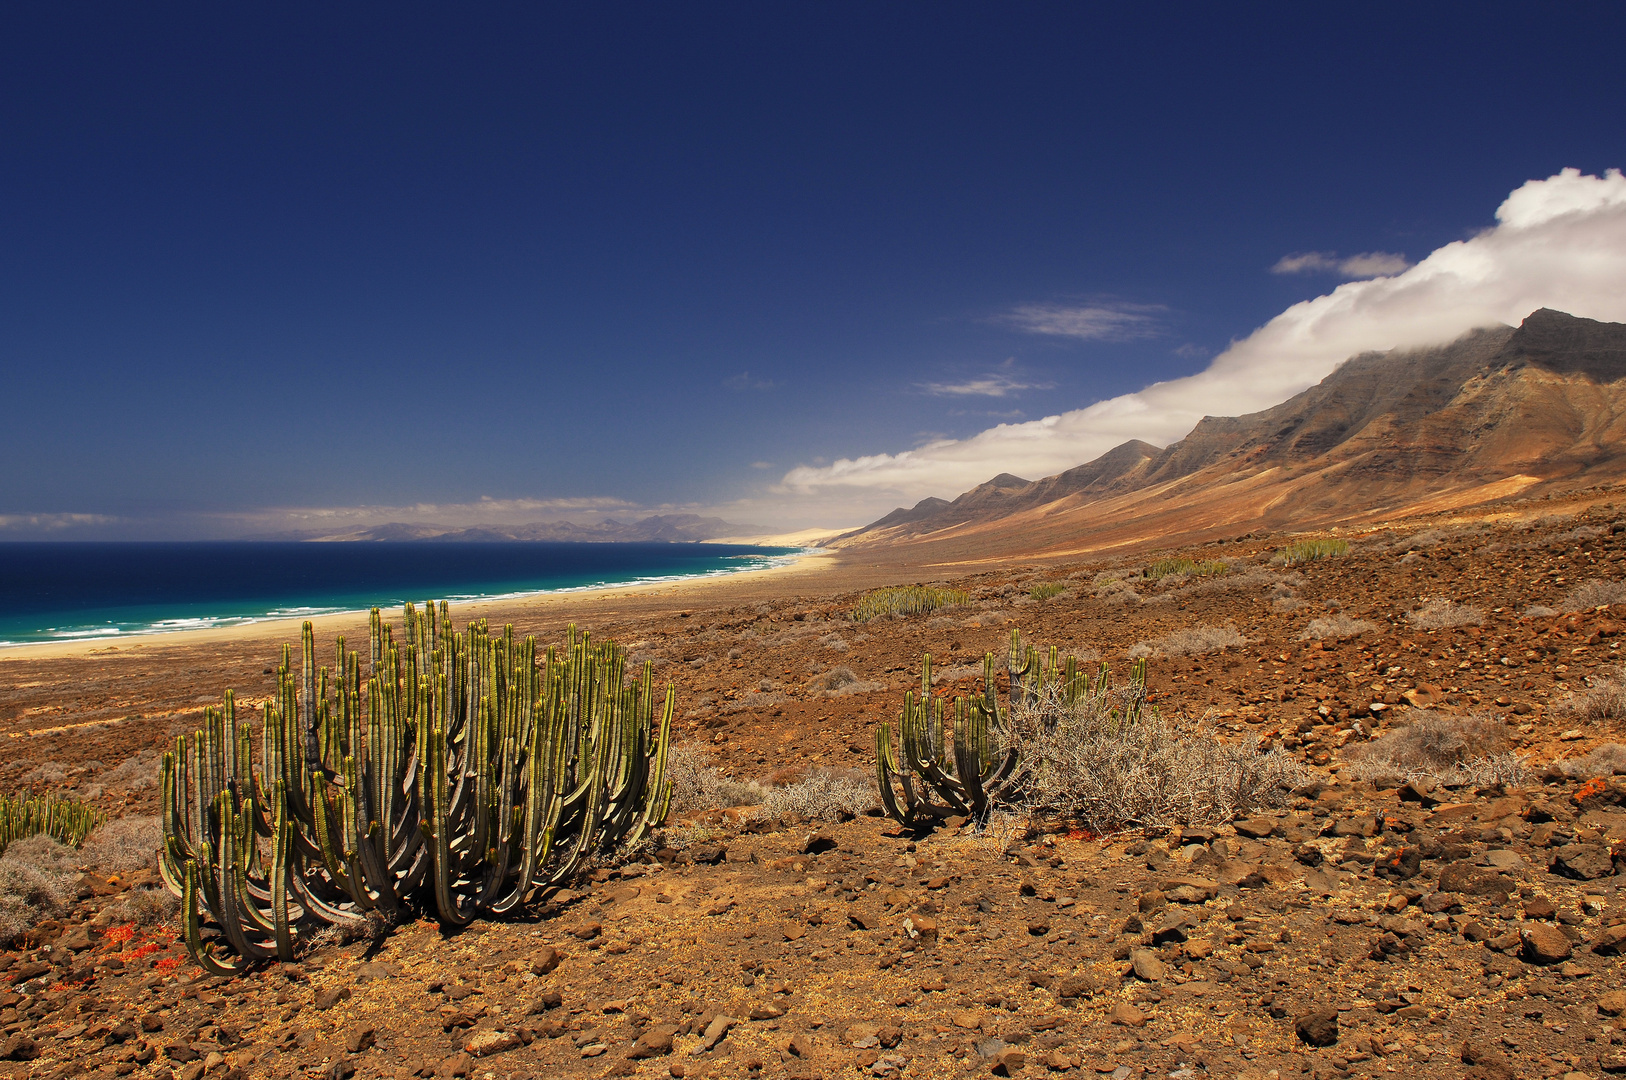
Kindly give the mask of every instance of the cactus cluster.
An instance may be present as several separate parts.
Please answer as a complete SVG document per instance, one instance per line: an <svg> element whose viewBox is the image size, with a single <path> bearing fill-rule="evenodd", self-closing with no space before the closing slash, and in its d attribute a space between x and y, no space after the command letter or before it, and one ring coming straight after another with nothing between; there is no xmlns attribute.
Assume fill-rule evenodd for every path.
<svg viewBox="0 0 1626 1080"><path fill-rule="evenodd" d="M211 974L230 975L259 960L293 960L302 940L327 925L358 926L380 916L392 921L410 910L432 911L445 925L462 926L482 914L501 915L559 888L592 856L635 843L665 817L672 791L665 770L675 692L669 685L658 701L650 664L629 682L624 652L611 641L592 642L572 624L562 651L473 622L457 634L444 604L406 607L402 642L374 609L367 665L339 637L333 667L317 667L312 624L304 623L300 668L284 645L275 697L264 705L258 749L228 689L221 707L206 709L204 728L179 740L162 765L164 845L159 863L166 884L181 899L186 941L193 958ZM229 957L207 935L230 945Z"/></svg>
<svg viewBox="0 0 1626 1080"><path fill-rule="evenodd" d="M956 695L947 701L953 727L946 723L945 696L932 694L931 656L924 655L920 690L906 692L895 739L892 724L883 722L876 727L877 780L885 813L910 829L926 825L931 819L959 815L982 824L997 804L1018 800L1033 763L1021 762L1019 750L1003 737L1012 708L1034 709L1047 700L1072 711L1091 698L1105 700L1111 686L1109 669L1103 661L1094 679L1079 668L1077 659L1052 647L1047 655L1022 644L1019 632L1011 631L1006 699L1002 706L998 691L998 666L993 653L984 654L981 692L972 696ZM1131 694L1118 722L1135 723L1144 694ZM1132 683L1145 685L1146 661L1138 660L1131 673Z"/></svg>
<svg viewBox="0 0 1626 1080"><path fill-rule="evenodd" d="M35 797L19 794L15 796L0 795L0 855L14 842L43 832L68 845L78 847L92 831L106 820L106 814L89 804L77 800L54 798L50 795Z"/></svg>
<svg viewBox="0 0 1626 1080"><path fill-rule="evenodd" d="M864 622L883 615L912 615L929 613L943 607L957 606L969 602L969 595L962 591L937 587L916 585L884 588L871 591L860 598L850 615L855 622Z"/></svg>

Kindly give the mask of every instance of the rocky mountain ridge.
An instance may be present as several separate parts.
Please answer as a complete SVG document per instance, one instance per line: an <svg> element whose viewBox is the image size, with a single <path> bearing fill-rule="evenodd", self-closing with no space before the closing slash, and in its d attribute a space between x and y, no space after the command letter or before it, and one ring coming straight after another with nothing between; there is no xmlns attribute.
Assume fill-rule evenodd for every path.
<svg viewBox="0 0 1626 1080"><path fill-rule="evenodd" d="M1186 541L1245 531L1364 523L1590 485L1611 486L1625 478L1626 325L1597 322L1542 308L1520 324L1475 330L1442 347L1356 355L1316 385L1275 407L1241 417L1205 417L1185 439L1161 449L1140 441L1126 442L1091 462L1034 482L1004 473L951 501L928 498L833 541L836 548L932 544L946 559L1017 554L1080 554L1155 537Z"/></svg>

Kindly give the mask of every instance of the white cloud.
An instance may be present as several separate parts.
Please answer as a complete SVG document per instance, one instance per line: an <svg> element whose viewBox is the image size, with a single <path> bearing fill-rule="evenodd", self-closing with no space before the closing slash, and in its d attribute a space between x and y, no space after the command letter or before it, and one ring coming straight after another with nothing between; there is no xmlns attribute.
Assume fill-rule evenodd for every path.
<svg viewBox="0 0 1626 1080"><path fill-rule="evenodd" d="M1001 398L1030 389L1051 389L1054 384L1025 381L1003 372L994 372L955 383L925 383L920 388L926 393L937 396L981 396Z"/></svg>
<svg viewBox="0 0 1626 1080"><path fill-rule="evenodd" d="M1136 438L1160 445L1182 438L1203 415L1238 415L1269 407L1318 382L1344 360L1364 351L1444 343L1475 327L1516 322L1544 306L1595 319L1626 322L1626 179L1615 169L1598 178L1567 168L1555 176L1526 183L1506 199L1496 212L1497 224L1470 239L1447 244L1401 273L1342 284L1330 293L1291 307L1216 357L1204 371L1080 409L1024 423L998 425L965 440L939 439L910 450L840 459L824 467L800 467L785 473L777 492L852 512L932 495L952 496L1003 471L1037 479L1091 460L1124 440ZM1064 334L1068 319L1058 315L1051 330L1035 315L1030 330ZM1090 336L1101 324L1081 315L1074 336Z"/></svg>
<svg viewBox="0 0 1626 1080"><path fill-rule="evenodd" d="M723 384L726 388L736 390L765 390L772 389L776 384L771 380L754 376L748 371L744 371L736 375L723 379Z"/></svg>
<svg viewBox="0 0 1626 1080"><path fill-rule="evenodd" d="M1399 274L1412 266L1403 254L1383 252L1368 252L1341 258L1332 252L1307 252L1282 257L1270 270L1275 274L1335 273L1349 279L1361 279Z"/></svg>
<svg viewBox="0 0 1626 1080"><path fill-rule="evenodd" d="M1100 302L1085 305L1033 304L1019 306L998 320L1025 332L1085 340L1120 341L1151 336L1158 331L1157 317L1167 310L1164 306L1110 302Z"/></svg>
<svg viewBox="0 0 1626 1080"><path fill-rule="evenodd" d="M119 521L117 517L88 513L26 513L22 514L0 514L0 531L35 533L55 533L68 529L110 525Z"/></svg>

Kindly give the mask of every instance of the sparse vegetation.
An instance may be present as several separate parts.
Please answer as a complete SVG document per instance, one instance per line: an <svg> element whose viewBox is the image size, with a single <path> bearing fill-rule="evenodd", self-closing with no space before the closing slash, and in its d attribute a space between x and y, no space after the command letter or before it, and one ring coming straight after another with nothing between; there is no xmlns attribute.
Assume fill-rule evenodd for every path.
<svg viewBox="0 0 1626 1080"><path fill-rule="evenodd" d="M31 929L41 921L62 914L72 900L74 884L78 876L75 851L47 833L36 833L12 843L0 858L0 943L7 942Z"/></svg>
<svg viewBox="0 0 1626 1080"><path fill-rule="evenodd" d="M1478 625L1484 622L1484 612L1477 608L1455 602L1446 598L1427 599L1420 608L1407 613L1406 619L1415 627L1424 630L1435 630L1467 625Z"/></svg>
<svg viewBox="0 0 1626 1080"><path fill-rule="evenodd" d="M863 680L848 667L840 666L815 676L805 684L808 691L825 696L845 696L880 689L885 685L875 681Z"/></svg>
<svg viewBox="0 0 1626 1080"><path fill-rule="evenodd" d="M1347 540L1335 538L1319 538L1295 542L1278 552L1271 561L1278 565L1296 565L1344 555L1349 552L1350 546Z"/></svg>
<svg viewBox="0 0 1626 1080"><path fill-rule="evenodd" d="M1056 581L1044 581L1031 586L1028 596L1035 601L1043 601L1051 599L1066 592L1069 586L1064 582Z"/></svg>
<svg viewBox="0 0 1626 1080"><path fill-rule="evenodd" d="M141 869L157 869L158 849L162 842L162 824L157 816L131 816L110 820L97 828L82 845L81 856L87 865L104 874L122 874Z"/></svg>
<svg viewBox="0 0 1626 1080"><path fill-rule="evenodd" d="M1340 639L1359 635L1378 629L1377 624L1367 620L1357 619L1339 613L1328 616L1311 619L1300 636L1300 640Z"/></svg>
<svg viewBox="0 0 1626 1080"><path fill-rule="evenodd" d="M957 590L927 586L906 586L878 589L864 595L854 607L851 617L855 622L865 622L881 616L910 616L928 613L942 608L963 605L969 601L969 594Z"/></svg>
<svg viewBox="0 0 1626 1080"><path fill-rule="evenodd" d="M1262 753L1256 738L1225 742L1205 727L1184 732L1154 709L1126 710L1124 701L1111 694L1080 699L1070 706L1053 694L1012 710L1008 741L1032 767L1024 796L1030 811L1071 819L1100 834L1138 825L1213 825L1260 809L1285 805L1290 791L1308 778L1310 772L1281 749ZM1118 693L1134 693L1133 685Z"/></svg>
<svg viewBox="0 0 1626 1080"><path fill-rule="evenodd" d="M1626 774L1626 745L1616 742L1609 742L1600 745L1585 755L1555 762L1557 769L1564 775L1573 779L1586 779Z"/></svg>
<svg viewBox="0 0 1626 1080"><path fill-rule="evenodd" d="M1566 723L1587 724L1618 723L1626 718L1626 671L1618 671L1614 676L1599 678L1583 691L1573 693L1556 703L1553 710L1555 715Z"/></svg>
<svg viewBox="0 0 1626 1080"><path fill-rule="evenodd" d="M873 778L855 770L815 769L791 783L775 785L758 780L737 780L726 777L705 763L705 751L691 746L678 746L671 751L669 769L674 784L673 805L675 812L691 814L734 807L760 807L763 814L774 818L791 812L809 820L837 821L863 814L878 805Z"/></svg>
<svg viewBox="0 0 1626 1080"><path fill-rule="evenodd" d="M1604 606L1626 603L1626 583L1594 579L1580 585L1560 602L1560 610L1567 612L1577 612Z"/></svg>
<svg viewBox="0 0 1626 1080"><path fill-rule="evenodd" d="M1426 710L1414 710L1408 723L1348 752L1356 779L1387 779L1398 781L1428 777L1450 784L1523 783L1529 775L1523 760L1509 751L1510 739L1506 724L1497 718L1482 716L1455 717Z"/></svg>
<svg viewBox="0 0 1626 1080"><path fill-rule="evenodd" d="M1127 655L1132 658L1156 656L1174 657L1210 653L1230 647L1240 647L1247 644L1247 639L1232 626L1205 626L1182 629L1157 638L1137 642L1129 648Z"/></svg>
<svg viewBox="0 0 1626 1080"><path fill-rule="evenodd" d="M1212 577L1228 574L1232 568L1229 563L1219 560L1211 560L1199 561L1183 557L1160 559L1148 565L1141 573L1146 580L1157 582L1170 577L1179 577L1183 579L1195 577L1199 578Z"/></svg>

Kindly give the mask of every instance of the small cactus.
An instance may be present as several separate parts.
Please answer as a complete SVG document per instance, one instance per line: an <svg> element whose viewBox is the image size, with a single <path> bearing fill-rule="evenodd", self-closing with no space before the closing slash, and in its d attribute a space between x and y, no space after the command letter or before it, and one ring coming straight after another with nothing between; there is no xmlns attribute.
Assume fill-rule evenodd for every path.
<svg viewBox="0 0 1626 1080"><path fill-rule="evenodd" d="M69 846L78 847L95 828L106 821L106 814L92 805L77 800L56 798L51 796L35 797L19 794L15 796L0 795L0 855L13 842L44 833Z"/></svg>

